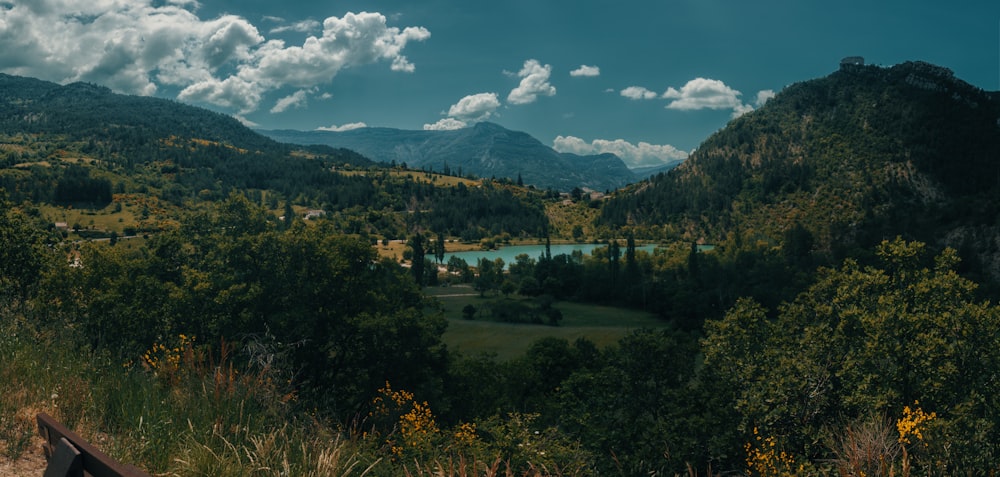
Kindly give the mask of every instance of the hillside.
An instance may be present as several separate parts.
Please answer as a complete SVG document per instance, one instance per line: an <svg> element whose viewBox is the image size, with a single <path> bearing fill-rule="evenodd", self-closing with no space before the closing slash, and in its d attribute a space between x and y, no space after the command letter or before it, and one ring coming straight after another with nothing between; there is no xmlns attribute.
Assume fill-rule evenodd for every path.
<svg viewBox="0 0 1000 477"><path fill-rule="evenodd" d="M232 117L166 100L116 94L103 87L81 83L63 86L30 78L0 75L0 192L14 203L32 203L51 223L58 222L88 236L157 231L176 227L183 217L237 192L267 206L277 218L290 210L300 215L318 208L342 232L404 238L411 229L428 230L470 240L497 235L541 234L546 228L540 192L501 184L468 185L429 174L420 178L394 174L353 151L320 145L296 145L280 143L252 131Z"/></svg>
<svg viewBox="0 0 1000 477"><path fill-rule="evenodd" d="M232 117L165 99L116 94L106 87L85 83L73 83L64 86L36 79L0 74L0 127L5 132L14 132L44 134L61 134L73 138L85 138L94 142L117 141L136 143L142 140L175 137L186 139L194 138L226 144L237 148L265 152L287 152L290 148L254 132Z"/></svg>
<svg viewBox="0 0 1000 477"><path fill-rule="evenodd" d="M610 154L586 156L557 152L526 133L508 130L496 124L484 122L467 128L449 131L416 131L385 128L363 128L340 132L326 131L298 131L290 130L260 131L265 135L280 141L299 144L320 144L354 150L374 160L387 163L407 164L409 167L484 177L508 178L512 180L520 177L525 184L565 191L578 187L586 187L601 191L619 188L638 179L617 156Z"/></svg>
<svg viewBox="0 0 1000 477"><path fill-rule="evenodd" d="M812 253L834 258L847 256L895 235L961 250L969 268L983 264L995 279L1000 277L999 229L995 221L1000 208L1000 101L993 95L963 82L946 69L921 62L910 62L891 67L848 66L826 77L790 85L760 109L737 119L705 141L683 165L619 193L602 211L601 221L608 225L641 224L669 224L677 235L690 239L717 242L736 232L746 239L760 239L781 245L787 232L800 225L808 232Z"/></svg>

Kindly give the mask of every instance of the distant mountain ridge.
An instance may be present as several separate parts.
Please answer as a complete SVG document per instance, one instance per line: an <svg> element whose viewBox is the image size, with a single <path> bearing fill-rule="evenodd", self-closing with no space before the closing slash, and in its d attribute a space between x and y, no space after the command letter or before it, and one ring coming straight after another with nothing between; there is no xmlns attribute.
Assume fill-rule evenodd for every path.
<svg viewBox="0 0 1000 477"><path fill-rule="evenodd" d="M584 156L558 152L524 132L512 131L494 123L482 122L470 127L448 131L424 131L371 127L338 132L326 131L265 130L258 131L278 141L297 144L320 144L353 150L375 161L402 164L418 169L429 168L439 172L447 170L454 174L474 174L480 177L521 178L526 185L567 191L575 187L586 187L600 191L617 189L640 179L618 156L610 153Z"/></svg>

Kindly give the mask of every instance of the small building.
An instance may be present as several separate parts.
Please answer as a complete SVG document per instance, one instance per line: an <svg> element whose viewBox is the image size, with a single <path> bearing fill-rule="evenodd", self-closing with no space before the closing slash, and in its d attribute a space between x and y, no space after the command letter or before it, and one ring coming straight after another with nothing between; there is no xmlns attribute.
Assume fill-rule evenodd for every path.
<svg viewBox="0 0 1000 477"><path fill-rule="evenodd" d="M840 67L842 68L849 67L864 66L865 62L864 58L860 56L849 56L844 58L840 62Z"/></svg>
<svg viewBox="0 0 1000 477"><path fill-rule="evenodd" d="M325 216L326 212L323 210L307 210L304 216L304 220L313 220L318 219Z"/></svg>

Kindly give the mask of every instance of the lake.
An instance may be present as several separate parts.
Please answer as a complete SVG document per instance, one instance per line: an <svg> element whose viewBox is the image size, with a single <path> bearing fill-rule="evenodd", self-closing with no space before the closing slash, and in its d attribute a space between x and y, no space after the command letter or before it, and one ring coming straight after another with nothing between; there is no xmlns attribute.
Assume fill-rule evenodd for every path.
<svg viewBox="0 0 1000 477"><path fill-rule="evenodd" d="M501 258L506 265L514 263L517 255L525 254L536 260L545 253L545 244L536 245L522 245L506 246L496 250L454 252L445 254L444 263L448 262L453 255L465 260L470 266L476 266L480 258L486 258L490 260ZM590 255L594 249L607 247L606 244L581 243L577 244L554 244L549 247L552 257L563 254L568 255L578 250L586 255ZM636 246L636 250L643 250L651 253L658 246L654 244ZM625 244L620 244L622 258L624 262ZM428 259L433 260L433 254L427 254Z"/></svg>

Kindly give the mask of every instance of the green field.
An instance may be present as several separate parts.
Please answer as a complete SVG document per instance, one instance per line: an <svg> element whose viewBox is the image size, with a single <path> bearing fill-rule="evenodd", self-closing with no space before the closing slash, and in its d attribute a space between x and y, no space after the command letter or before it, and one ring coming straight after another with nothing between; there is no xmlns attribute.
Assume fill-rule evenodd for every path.
<svg viewBox="0 0 1000 477"><path fill-rule="evenodd" d="M467 286L431 287L424 290L428 295L436 297L441 303L449 326L442 338L451 350L458 351L467 356L482 353L495 353L498 359L505 360L521 356L535 340L545 337L555 337L572 341L578 338L585 338L602 347L616 343L623 337L638 329L666 327L666 322L649 313L628 309L570 302L557 302L552 306L561 311L563 318L559 326L502 323L484 320L466 320L462 318L461 309L468 304L478 307L492 298L480 298L478 292Z"/></svg>

